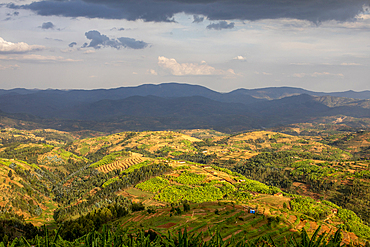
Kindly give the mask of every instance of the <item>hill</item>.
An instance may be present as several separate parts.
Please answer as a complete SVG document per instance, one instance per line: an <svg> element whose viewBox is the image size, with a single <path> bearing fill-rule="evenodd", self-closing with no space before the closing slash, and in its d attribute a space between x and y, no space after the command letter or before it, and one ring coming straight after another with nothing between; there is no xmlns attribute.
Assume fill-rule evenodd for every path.
<svg viewBox="0 0 370 247"><path fill-rule="evenodd" d="M0 179L5 182L1 188L2 197L0 219L15 219L19 226L28 222L38 226L46 223L51 230L63 222L60 232L62 239L72 240L108 223L114 228L125 227L135 234L135 229L150 229L162 234L168 231L174 233L186 226L190 233L198 233L210 226L211 232L217 228L222 229L220 233L223 239L227 239L235 232L237 240L247 235L251 240L281 233L281 237L273 237L279 244L294 233L304 228L311 234L321 225L322 232L345 230L343 243L356 242L362 243L366 239L370 239L368 226L369 218L367 214L370 178L368 174L368 160L356 160L351 152L341 150L334 143L342 135L360 135L353 132L338 132L329 144L325 138L320 139L313 136L295 136L269 131L257 131L230 135L211 130L202 130L123 132L113 134L84 137L79 133L70 133L52 130L29 130L3 129L0 133L1 142L0 151ZM13 233L7 232L12 239L22 231L12 225ZM348 138L348 145L359 145L354 137ZM250 214L249 209L256 209L258 214ZM361 138L367 138L365 132Z"/></svg>

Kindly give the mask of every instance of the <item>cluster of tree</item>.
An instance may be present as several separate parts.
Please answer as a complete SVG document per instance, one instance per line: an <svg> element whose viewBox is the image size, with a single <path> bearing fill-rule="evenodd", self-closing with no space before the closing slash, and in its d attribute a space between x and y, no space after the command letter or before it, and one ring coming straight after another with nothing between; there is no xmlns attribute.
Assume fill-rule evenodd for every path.
<svg viewBox="0 0 370 247"><path fill-rule="evenodd" d="M41 131L37 131L33 132L34 135L38 137L42 137L46 140L62 142L62 143L66 143L74 141L74 139L71 135L58 132L54 132L42 130Z"/></svg>
<svg viewBox="0 0 370 247"><path fill-rule="evenodd" d="M141 167L127 174L122 173L118 170L114 170L108 173L102 173L92 168L88 168L80 173L68 186L55 187L53 191L59 191L57 198L61 206L58 210L58 219L62 220L68 218L69 216L80 215L88 212L97 207L100 207L114 200L115 196L115 192L135 185L152 177L161 175L172 170L170 166L166 164L159 163ZM106 186L102 186L105 182L114 177L118 177L118 180ZM85 197L89 192L96 187L100 188L95 193Z"/></svg>
<svg viewBox="0 0 370 247"><path fill-rule="evenodd" d="M7 246L7 242L11 241L17 237L17 236L22 235L24 238L29 239L33 238L37 235L42 235L44 234L43 230L37 227L36 227L30 223L26 223L23 219L18 219L22 217L19 216L16 218L13 217L4 219L4 215L1 214L0 223L0 243L1 241L6 244L4 245Z"/></svg>
<svg viewBox="0 0 370 247"><path fill-rule="evenodd" d="M28 163L33 164L31 163L37 164L38 162L37 163L38 156L48 152L52 150L54 146L46 146L46 145L42 147L38 146L31 146L20 148L16 148L21 144L17 143L13 143L13 144L4 149L1 153L0 151L0 156L1 158L12 159L16 159L28 162Z"/></svg>
<svg viewBox="0 0 370 247"><path fill-rule="evenodd" d="M60 230L60 236L69 241L73 241L73 240L82 236L94 230L99 230L103 224L125 216L131 212L144 210L146 208L141 204L132 203L132 202L126 198L120 196L113 199L113 202L103 207L98 208L93 210L85 215L81 216L75 220L66 220L64 221ZM58 222L61 209L54 211L54 219Z"/></svg>
<svg viewBox="0 0 370 247"><path fill-rule="evenodd" d="M288 152L265 153L257 155L248 160L243 165L237 166L232 170L241 174L250 179L256 180L271 186L276 186L288 192L295 193L300 193L292 186L294 182L300 182L306 184L309 189L313 192L322 194L328 200L344 208L352 210L362 219L366 222L370 224L370 183L359 178L350 179L348 183L339 184L338 177L327 176L334 173L335 169L325 167L326 163L322 163L323 167L319 167L313 164L308 165L303 162L296 162L295 157L300 158L313 158L313 156L296 152L286 151ZM354 176L350 174L343 173L341 179L349 179L346 176ZM329 172L334 169L333 173Z"/></svg>
<svg viewBox="0 0 370 247"><path fill-rule="evenodd" d="M368 182L355 178L351 183L343 184L339 185L336 191L332 191L330 194L330 200L336 204L344 208L354 211L361 219L370 224L370 185Z"/></svg>

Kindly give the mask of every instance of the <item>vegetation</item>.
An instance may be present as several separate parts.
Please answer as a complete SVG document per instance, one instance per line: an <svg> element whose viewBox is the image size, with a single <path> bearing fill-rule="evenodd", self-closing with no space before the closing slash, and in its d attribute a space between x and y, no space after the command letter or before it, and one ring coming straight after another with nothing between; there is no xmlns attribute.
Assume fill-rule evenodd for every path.
<svg viewBox="0 0 370 247"><path fill-rule="evenodd" d="M207 247L219 233L219 240L230 246L245 237L251 246L262 245L262 238L272 246L269 236L283 236L273 240L276 246L285 246L308 239L314 232L313 226L325 225L333 232L339 229L352 232L359 244L370 239L369 217L370 186L369 163L366 159L365 145L370 136L358 133L344 134L340 132L320 137L320 130L308 131L309 136L291 136L280 133L265 131L228 135L217 132L194 131L194 138L178 132L129 132L84 138L64 132L40 131L17 131L3 130L0 135L2 142L0 146L0 226L6 229L0 239L9 243L17 236L22 236L32 245L43 244L45 239L37 236L45 235L47 230L38 227L46 224L48 228L56 229L56 225L61 225L54 245L77 245L102 233L102 226L107 223L112 231L104 230L116 239L140 239L150 244L165 245L165 239L170 239L166 229L172 234L189 226L189 241L200 232L207 232L207 225L211 222L209 232L199 237ZM303 232L301 236L289 242L289 237L293 230ZM133 231L132 229L146 230L150 228L154 233ZM362 145L355 151L349 150L358 143ZM53 231L47 234L53 240L56 235ZM18 239L18 245L26 244L26 240ZM252 208L257 214L248 213ZM217 233L217 226L224 227ZM336 147L347 147L343 151ZM313 240L319 240L317 233ZM137 217L133 222L129 217ZM174 244L179 238L173 238Z"/></svg>

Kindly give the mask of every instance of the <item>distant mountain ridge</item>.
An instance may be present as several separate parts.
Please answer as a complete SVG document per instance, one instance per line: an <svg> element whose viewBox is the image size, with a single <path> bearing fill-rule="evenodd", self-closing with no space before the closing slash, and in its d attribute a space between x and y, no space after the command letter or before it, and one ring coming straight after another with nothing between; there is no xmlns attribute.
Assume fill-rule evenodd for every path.
<svg viewBox="0 0 370 247"><path fill-rule="evenodd" d="M268 127L305 121L318 117L333 116L341 115L359 118L370 118L370 100L339 97L332 95L352 95L370 98L370 91L356 92L351 91L335 93L318 93L299 88L288 87L253 89L239 89L226 93L217 92L202 86L196 85L173 83L166 83L157 85L147 84L134 87L125 87L110 89L80 90L34 90L22 89L0 90L0 105L1 115L18 119L42 121L38 118L44 119L68 121L89 121L115 124L120 128L130 128L126 126L144 126L149 130L157 129L161 126L168 128L197 128L201 126L208 128L229 128L246 129ZM88 123L89 127L95 123Z"/></svg>
<svg viewBox="0 0 370 247"><path fill-rule="evenodd" d="M164 83L160 84L145 84L133 87L123 87L108 89L89 89L91 90L75 89L68 90L50 89L43 90L37 89L30 89L18 88L6 90L0 88L0 96L9 94L13 95L17 94L24 95L32 94L43 95L54 95L61 96L69 100L76 100L82 102L88 102L97 101L103 99L121 99L133 96L146 96L151 95L161 97L178 97L201 96L223 102L227 102L250 103L250 102L244 99L235 99L235 97L248 95L254 98L272 100L302 94L306 94L316 96L326 96L343 97L357 99L370 99L370 90L368 90L357 92L352 90L341 92L332 92L328 93L322 92L316 92L300 88L290 87L272 87L249 89L240 88L226 93L222 93L215 91L203 86L181 83Z"/></svg>

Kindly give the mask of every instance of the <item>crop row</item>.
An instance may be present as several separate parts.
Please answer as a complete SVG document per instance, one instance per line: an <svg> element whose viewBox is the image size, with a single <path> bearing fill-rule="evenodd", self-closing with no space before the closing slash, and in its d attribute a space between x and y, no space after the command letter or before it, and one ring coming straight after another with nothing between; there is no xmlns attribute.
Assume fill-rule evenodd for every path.
<svg viewBox="0 0 370 247"><path fill-rule="evenodd" d="M112 163L98 167L97 169L102 172L106 172L105 173L109 172L113 170L124 170L130 167L131 166L142 162L144 160L139 156L135 156L122 160L116 161Z"/></svg>

